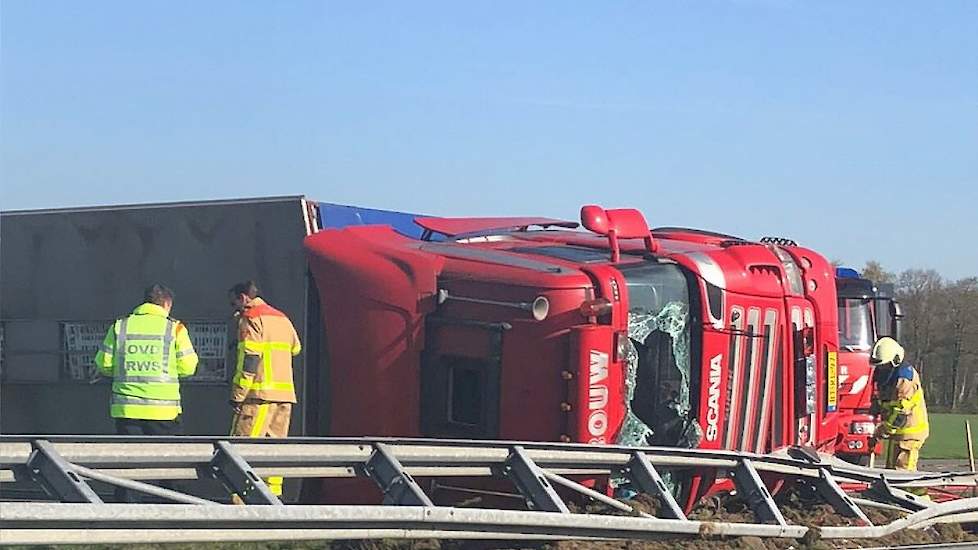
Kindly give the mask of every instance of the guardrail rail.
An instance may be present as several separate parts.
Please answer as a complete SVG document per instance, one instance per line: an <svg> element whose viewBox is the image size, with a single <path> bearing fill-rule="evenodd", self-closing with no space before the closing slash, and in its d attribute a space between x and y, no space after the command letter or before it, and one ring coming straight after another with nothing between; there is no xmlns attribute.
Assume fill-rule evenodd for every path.
<svg viewBox="0 0 978 550"><path fill-rule="evenodd" d="M744 536L802 538L815 528L820 538L878 538L906 528L920 528L939 522L978 522L978 498L955 498L936 503L909 492L915 488L976 487L978 476L975 472L905 472L861 467L796 448L768 456L730 451L645 447L640 448L551 443L380 438L290 438L285 440L195 437L159 438L104 436L0 436L0 544L134 543L405 538L477 539L657 539L666 536ZM752 522L702 521L688 518L663 479L663 473L691 467L730 479L755 518ZM332 505L284 504L260 479L271 474L293 478L363 478L373 480L383 495L382 505ZM525 510L437 506L416 479L442 480L455 477L505 479L525 504ZM808 486L840 514L851 518L852 526L808 526L789 523L765 482L774 479ZM661 504L654 515L637 509L629 500L611 497L577 480L607 476L623 480L636 491L657 497ZM108 503L90 482L145 494L166 504ZM226 492L216 500L148 483L175 479L192 489L195 482L220 483ZM567 495L600 502L623 515L571 512ZM864 510L871 506L899 510L903 516L884 525L873 525ZM230 494L237 494L246 506L228 505ZM851 488L870 488L856 496Z"/></svg>

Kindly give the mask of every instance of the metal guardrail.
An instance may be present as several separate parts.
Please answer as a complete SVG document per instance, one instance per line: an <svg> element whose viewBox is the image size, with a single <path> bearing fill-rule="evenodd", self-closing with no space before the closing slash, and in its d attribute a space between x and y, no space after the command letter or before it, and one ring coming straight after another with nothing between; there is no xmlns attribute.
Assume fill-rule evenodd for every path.
<svg viewBox="0 0 978 550"><path fill-rule="evenodd" d="M548 443L460 441L384 438L319 438L272 440L186 437L174 438L0 436L0 483L38 484L53 501L5 502L0 507L0 544L209 542L214 541L402 538L559 539L650 539L670 535L751 536L801 538L813 527L789 524L763 480L777 478L810 486L841 515L851 518L851 527L817 526L821 538L876 538L899 530L944 522L973 521L978 514L978 497L934 503L905 491L917 487L976 486L978 474L906 472L864 468L794 449L774 455L672 448L639 448ZM756 519L752 523L712 522L688 519L663 480L663 472L692 468L713 471L732 479L740 498L749 505ZM284 505L260 479L269 475L306 478L363 478L373 480L383 493L383 505ZM436 506L415 479L461 477L506 478L525 502L527 511ZM624 479L637 491L657 497L661 505L655 516L637 510L626 500L612 498L570 478L605 477ZM232 506L152 485L145 481L215 479L250 506ZM87 481L95 481L145 493L177 504L105 503ZM599 502L628 516L570 512L566 500L570 494ZM886 525L872 525L863 509L872 506L901 510L907 515ZM855 498L841 488L852 483L873 488L872 497Z"/></svg>

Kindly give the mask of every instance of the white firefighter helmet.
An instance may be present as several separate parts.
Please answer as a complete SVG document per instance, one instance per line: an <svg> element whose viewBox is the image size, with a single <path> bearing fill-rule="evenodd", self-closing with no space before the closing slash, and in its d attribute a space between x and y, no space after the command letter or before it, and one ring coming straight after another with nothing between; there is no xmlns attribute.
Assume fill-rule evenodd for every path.
<svg viewBox="0 0 978 550"><path fill-rule="evenodd" d="M878 340L873 347L870 358L870 362L875 365L890 364L896 366L903 362L905 352L903 348L895 339L888 337L883 337Z"/></svg>

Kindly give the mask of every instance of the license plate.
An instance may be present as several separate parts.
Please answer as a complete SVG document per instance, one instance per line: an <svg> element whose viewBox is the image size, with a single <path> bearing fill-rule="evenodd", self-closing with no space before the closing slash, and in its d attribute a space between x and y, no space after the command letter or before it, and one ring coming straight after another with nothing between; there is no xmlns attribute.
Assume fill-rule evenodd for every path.
<svg viewBox="0 0 978 550"><path fill-rule="evenodd" d="M834 412L837 410L838 396L838 379L837 356L837 352L828 352L827 363L827 412Z"/></svg>

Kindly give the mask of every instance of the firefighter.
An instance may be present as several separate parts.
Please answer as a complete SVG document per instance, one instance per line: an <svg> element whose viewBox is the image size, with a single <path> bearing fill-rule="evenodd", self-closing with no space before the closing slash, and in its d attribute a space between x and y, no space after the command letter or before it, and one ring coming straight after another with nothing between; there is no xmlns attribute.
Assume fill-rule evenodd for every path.
<svg viewBox="0 0 978 550"><path fill-rule="evenodd" d="M231 436L284 438L288 435L292 406L297 401L293 381L292 358L300 353L301 345L293 324L285 314L268 304L261 298L256 284L252 280L234 285L229 291L231 304L238 321L238 336L236 370L232 382L230 403L234 413ZM282 476L271 476L265 480L272 494L282 495Z"/></svg>
<svg viewBox="0 0 978 550"><path fill-rule="evenodd" d="M905 351L894 338L885 337L878 340L872 349L870 361L875 367L874 379L877 381L879 402L876 407L880 412L881 422L876 426L875 438L888 440L886 468L916 471L919 452L929 434L928 418L921 381L918 372L905 359Z"/></svg>
<svg viewBox="0 0 978 550"><path fill-rule="evenodd" d="M109 414L115 419L117 435L182 435L181 415L182 411L179 379L195 374L198 359L185 326L180 322L169 317L173 302L173 292L164 285L154 284L146 289L143 303L134 309L131 315L116 320L109 329L95 357L95 363L101 373L113 379Z"/></svg>

